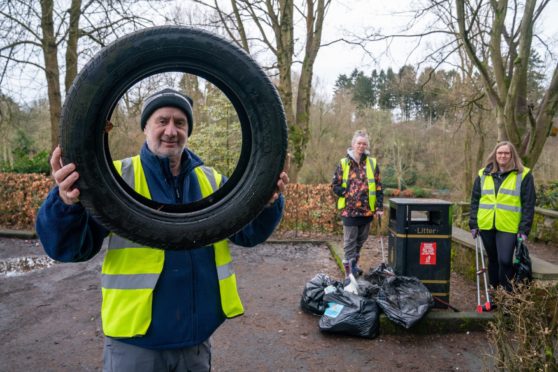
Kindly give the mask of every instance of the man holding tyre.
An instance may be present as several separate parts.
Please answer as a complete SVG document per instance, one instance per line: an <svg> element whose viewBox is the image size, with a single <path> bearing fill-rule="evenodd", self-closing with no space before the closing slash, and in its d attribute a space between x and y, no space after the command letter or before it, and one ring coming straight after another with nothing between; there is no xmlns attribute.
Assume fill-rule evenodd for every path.
<svg viewBox="0 0 558 372"><path fill-rule="evenodd" d="M95 220L79 202L80 190L74 186L79 177L75 164L63 164L59 147L54 150L51 160L52 173L56 184L39 210L36 229L47 254L53 259L64 262L79 262L89 260L101 250L103 240L109 235L108 248L104 259L101 276L103 299L101 313L105 338L103 371L202 371L211 369L211 353L210 336L226 319L242 315L244 310L238 294L231 256L226 240L211 245L187 250L165 250L144 246L114 234ZM226 178L213 169L204 165L202 160L186 146L193 129L192 99L172 89L165 89L147 98L142 109L141 126L146 139L139 155L114 162L114 167L126 183L139 194L156 202L168 204L188 204L208 196L225 183ZM277 191L272 197L268 206L244 228L228 238L235 244L250 247L264 242L271 234L280 221L284 205L283 192L288 181L288 175L282 171L277 182Z"/></svg>

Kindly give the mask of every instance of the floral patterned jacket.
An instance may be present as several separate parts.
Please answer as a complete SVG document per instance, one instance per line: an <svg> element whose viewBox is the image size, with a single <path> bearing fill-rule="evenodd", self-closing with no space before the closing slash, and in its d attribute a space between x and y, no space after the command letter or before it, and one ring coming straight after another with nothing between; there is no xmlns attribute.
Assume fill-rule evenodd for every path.
<svg viewBox="0 0 558 372"><path fill-rule="evenodd" d="M341 214L342 217L371 217L376 210L383 210L383 192L379 167L377 163L374 175L376 186L376 203L375 210L371 210L369 204L368 191L368 181L366 175L366 160L368 153L362 156L359 162L354 159L353 152L350 148L347 152L347 157L349 160L349 175L347 184L347 188L342 187L342 182L343 172L340 161L338 164L332 180L332 191L339 197L345 196L346 200L346 205Z"/></svg>

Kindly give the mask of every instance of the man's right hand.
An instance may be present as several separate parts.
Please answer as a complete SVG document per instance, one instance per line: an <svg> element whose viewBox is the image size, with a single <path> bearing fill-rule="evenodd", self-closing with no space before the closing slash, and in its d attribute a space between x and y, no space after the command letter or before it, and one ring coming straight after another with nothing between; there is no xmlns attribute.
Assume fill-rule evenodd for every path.
<svg viewBox="0 0 558 372"><path fill-rule="evenodd" d="M61 156L61 150L59 145L53 151L50 163L52 171L52 175L59 188L59 195L63 202L68 205L72 205L79 202L80 190L74 187L75 182L79 179L79 174L75 171L76 167L74 163L64 165Z"/></svg>

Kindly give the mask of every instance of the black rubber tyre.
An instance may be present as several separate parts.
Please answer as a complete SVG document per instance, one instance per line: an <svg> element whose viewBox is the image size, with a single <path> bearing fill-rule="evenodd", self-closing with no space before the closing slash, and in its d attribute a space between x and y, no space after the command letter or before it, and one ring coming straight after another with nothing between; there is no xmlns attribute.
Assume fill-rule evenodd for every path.
<svg viewBox="0 0 558 372"><path fill-rule="evenodd" d="M80 199L91 215L113 232L141 244L167 249L188 249L206 245L223 239L238 231L261 212L272 195L285 160L287 145L287 130L283 106L275 88L260 67L241 49L220 37L202 30L177 26L165 26L145 29L119 39L99 52L81 71L69 92L63 107L60 129L60 143L65 163L74 162L80 175L77 185L81 192ZM195 203L179 206L156 203L143 198L129 188L117 174L112 164L105 125L121 96L135 83L151 75L170 71L190 73L204 78L217 86L231 101L240 119L243 143L238 165L227 183L213 195Z"/></svg>

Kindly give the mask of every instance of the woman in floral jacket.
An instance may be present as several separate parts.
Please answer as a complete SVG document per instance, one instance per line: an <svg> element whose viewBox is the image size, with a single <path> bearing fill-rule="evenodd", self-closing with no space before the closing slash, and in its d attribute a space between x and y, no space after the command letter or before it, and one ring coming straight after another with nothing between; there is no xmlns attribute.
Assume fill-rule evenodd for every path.
<svg viewBox="0 0 558 372"><path fill-rule="evenodd" d="M332 190L338 197L338 207L341 211L341 217L343 222L344 238L344 265L347 278L350 273L357 275L363 274L358 265L361 249L368 236L370 228L374 215L381 216L383 212L383 193L380 174L380 170L375 158L369 157L369 137L365 131L359 130L354 133L351 146L347 151L347 156L341 159L336 169L332 182Z"/></svg>

